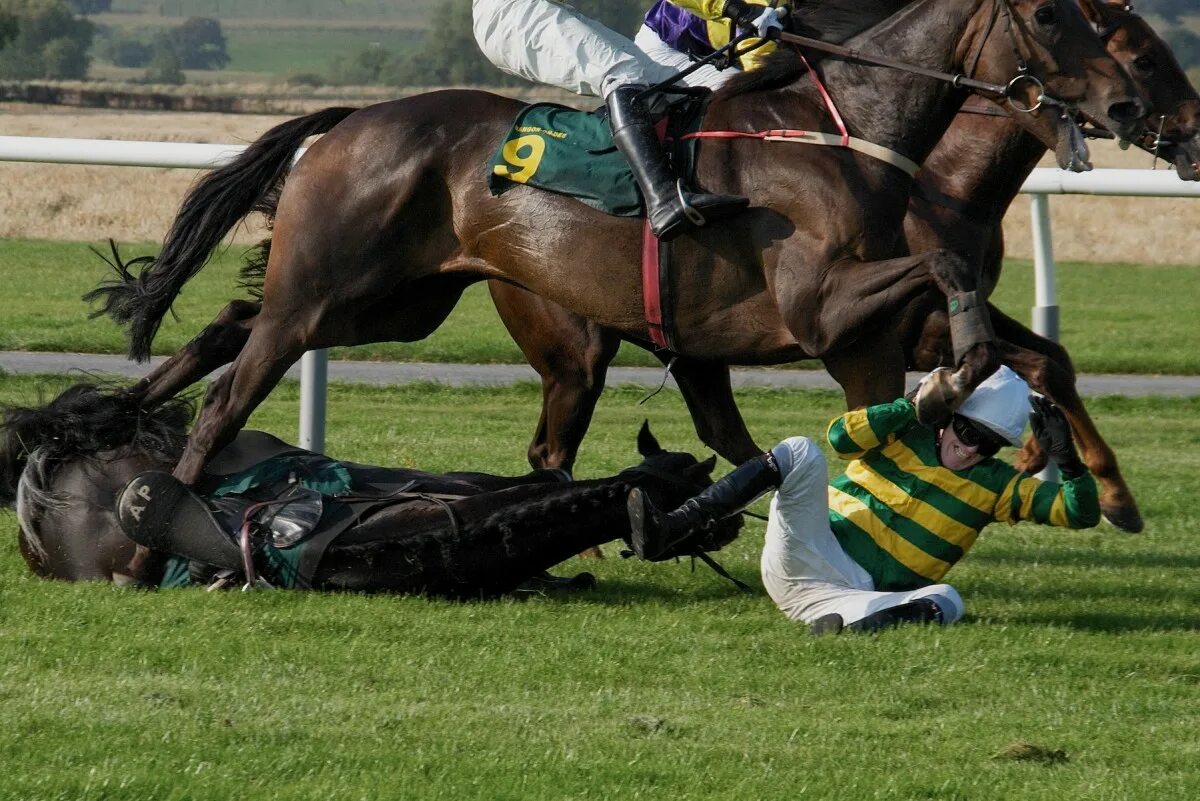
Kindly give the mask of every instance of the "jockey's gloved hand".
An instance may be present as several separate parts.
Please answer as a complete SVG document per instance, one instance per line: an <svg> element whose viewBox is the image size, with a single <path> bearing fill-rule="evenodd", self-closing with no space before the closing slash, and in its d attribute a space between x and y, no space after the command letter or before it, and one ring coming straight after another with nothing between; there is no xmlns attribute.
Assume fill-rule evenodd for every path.
<svg viewBox="0 0 1200 801"><path fill-rule="evenodd" d="M742 0L727 0L722 13L724 17L734 20L739 27L756 31L759 38L770 38L775 33L783 30L783 24L780 11L773 7L751 4Z"/></svg>
<svg viewBox="0 0 1200 801"><path fill-rule="evenodd" d="M1030 395L1030 423L1033 434L1039 444L1057 466L1064 478L1071 479L1084 475L1088 470L1079 457L1074 444L1070 426L1061 409L1044 397Z"/></svg>

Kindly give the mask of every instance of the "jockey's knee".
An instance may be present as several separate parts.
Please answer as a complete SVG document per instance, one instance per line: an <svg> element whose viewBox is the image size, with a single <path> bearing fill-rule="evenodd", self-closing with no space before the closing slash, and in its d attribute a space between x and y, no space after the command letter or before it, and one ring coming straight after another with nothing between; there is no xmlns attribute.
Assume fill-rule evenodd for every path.
<svg viewBox="0 0 1200 801"><path fill-rule="evenodd" d="M827 471L825 455L812 439L800 436L786 438L775 446L771 451L772 456L776 459L782 480L786 481L793 472L801 471L805 473L819 471L823 477Z"/></svg>

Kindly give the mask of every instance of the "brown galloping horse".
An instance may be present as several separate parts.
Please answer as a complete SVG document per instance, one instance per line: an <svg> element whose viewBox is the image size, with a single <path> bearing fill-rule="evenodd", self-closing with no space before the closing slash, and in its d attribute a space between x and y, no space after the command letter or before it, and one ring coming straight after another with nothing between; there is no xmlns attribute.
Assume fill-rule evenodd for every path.
<svg viewBox="0 0 1200 801"><path fill-rule="evenodd" d="M924 164L904 224L906 246L912 254L947 248L982 266L982 290L989 293L999 278L1003 252L1002 217L1025 179L1051 143L1028 132L993 105L988 114L965 108ZM495 281L488 284L503 322L543 380L543 409L528 455L532 465L570 468L604 384L605 372L620 343L619 335L516 287ZM1200 179L1200 98L1166 45L1126 4L1092 0L1082 5L1105 39L1109 52L1132 73L1162 117L1152 117L1142 140L1151 149L1161 136L1158 155L1175 165L1182 179ZM1103 503L1107 519L1125 530L1138 531L1143 523L1111 450L1099 434L1077 394L1071 361L1062 347L1039 336L994 308L988 308L1005 360L1038 390L1062 406L1071 420L1086 461L1104 486ZM757 451L734 404L727 367L679 356L672 370L702 440L733 462ZM894 327L904 346L904 365L881 353L878 368L897 379L904 368L925 370L951 363L947 318L940 302L933 300L907 308ZM867 394L859 387L847 385L847 403L852 408L886 400L886 394ZM1032 438L1021 458L1022 466L1036 472L1046 459ZM935 313L925 314L929 302L937 304Z"/></svg>
<svg viewBox="0 0 1200 801"><path fill-rule="evenodd" d="M229 370L211 386L175 476L192 483L212 454L227 442L305 350L386 340L416 341L439 327L469 283L495 278L519 285L632 338L643 333L638 264L641 224L606 216L570 199L522 188L492 198L480 172L521 105L484 92L450 91L421 95L356 111L332 110L280 125L228 167L212 173L189 195L157 262L98 292L115 318L131 324L131 355L143 358L172 301L233 223L270 196L304 136L328 130L292 170L279 196L260 308L232 306L210 338L232 343L250 329ZM706 189L749 195L752 209L734 220L677 241L680 350L698 359L730 363L771 363L821 357L844 385L856 369L868 383L877 357L859 348L911 301L934 287L946 298L973 291L978 283L972 266L948 251L893 258L913 182L897 168L844 149L798 146L766 147L750 141L722 140L699 148L698 180ZM885 52L929 69L961 72L969 64L973 78L1003 85L1025 67L1059 100L1082 108L1130 138L1138 132L1146 109L1130 79L1111 58L1073 0L920 0L850 42L864 51ZM922 75L826 59L823 73L851 133L920 162L931 152L966 97L964 91ZM785 53L772 67L717 94L708 108L706 129L827 128L827 114L813 84ZM947 379L930 387L919 408L925 416L959 404L1000 363L997 345L984 335L954 342L959 367ZM170 370L199 369L202 360L188 357ZM151 382L136 389L150 400L162 389Z"/></svg>

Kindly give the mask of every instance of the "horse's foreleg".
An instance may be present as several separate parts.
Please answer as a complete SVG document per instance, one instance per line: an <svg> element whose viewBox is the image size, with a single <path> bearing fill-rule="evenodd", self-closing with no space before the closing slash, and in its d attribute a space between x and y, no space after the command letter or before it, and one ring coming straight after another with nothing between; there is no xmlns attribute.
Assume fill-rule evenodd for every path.
<svg viewBox="0 0 1200 801"><path fill-rule="evenodd" d="M764 452L755 443L734 400L729 367L724 364L696 360L681 356L677 359L672 371L692 418L698 438L736 466Z"/></svg>
<svg viewBox="0 0 1200 801"><path fill-rule="evenodd" d="M1000 365L999 352L987 321L986 308L974 293L979 284L978 269L949 250L936 250L924 254L874 262L844 260L823 271L812 271L818 278L813 282L799 282L794 286L775 287L781 307L791 309L788 325L805 351L822 359L853 344L857 340L890 324L919 294L935 288L946 296L957 369L940 373L925 385L916 405L921 421L935 424L947 419L981 382ZM814 314L813 298L820 299Z"/></svg>
<svg viewBox="0 0 1200 801"><path fill-rule="evenodd" d="M202 405L199 416L189 436L186 448L174 472L176 478L189 485L195 483L209 458L233 439L255 409L308 347L300 338L295 327L261 319L254 327L246 344L231 367L211 385Z"/></svg>
<svg viewBox="0 0 1200 801"><path fill-rule="evenodd" d="M204 329L178 352L124 393L144 408L150 408L178 393L218 368L233 361L246 343L260 308L260 304L242 300L234 300Z"/></svg>
<svg viewBox="0 0 1200 801"><path fill-rule="evenodd" d="M1066 351L1060 345L1038 335L996 310L992 314L997 334L1002 339L1003 359L1037 391L1051 400L1062 409L1070 423L1083 460L1099 483L1101 508L1106 519L1121 530L1132 532L1142 531L1144 523L1132 493L1120 471L1116 455L1100 434L1078 394L1074 370ZM1046 456L1031 436L1017 463L1020 469L1035 472L1045 466Z"/></svg>

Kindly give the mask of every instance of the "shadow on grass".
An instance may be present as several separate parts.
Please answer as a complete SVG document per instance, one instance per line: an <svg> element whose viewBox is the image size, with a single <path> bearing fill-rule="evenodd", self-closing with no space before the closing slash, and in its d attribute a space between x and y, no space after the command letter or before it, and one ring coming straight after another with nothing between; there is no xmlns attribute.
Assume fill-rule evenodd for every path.
<svg viewBox="0 0 1200 801"><path fill-rule="evenodd" d="M738 575L736 576L750 585L753 592L745 592L728 582L708 583L703 586L669 585L657 582L638 582L634 580L601 578L595 590L571 592L557 592L541 596L548 600L567 604L578 603L599 604L617 606L634 606L649 602L695 603L699 602L728 601L732 599L754 599L769 602L768 598L755 578Z"/></svg>
<svg viewBox="0 0 1200 801"><path fill-rule="evenodd" d="M1036 614L1018 612L1004 617L1005 623L1039 626L1053 626L1097 633L1116 634L1139 632L1165 632L1169 631L1188 632L1200 631L1200 615L1179 613L1163 614L1148 609L1145 613L1138 615L1120 612L1095 612Z"/></svg>
<svg viewBox="0 0 1200 801"><path fill-rule="evenodd" d="M1136 553L1115 553L1070 549L1039 550L1017 554L1010 551L1001 552L974 552L968 557L974 565L985 564L1016 566L1027 565L1060 566L1085 568L1092 567L1104 569L1157 568L1173 568L1183 570L1192 570L1200 568L1200 554L1190 555L1144 551Z"/></svg>

